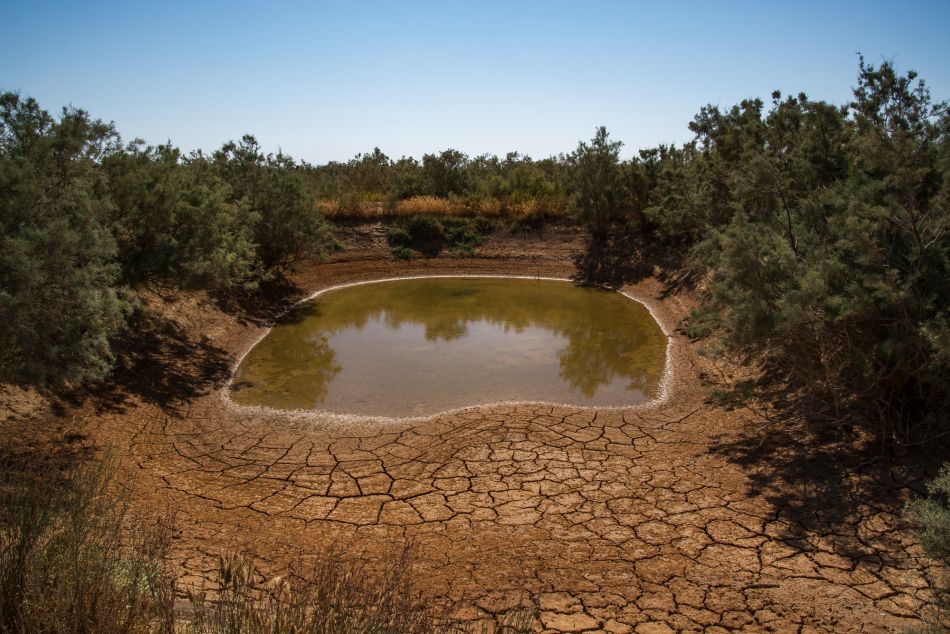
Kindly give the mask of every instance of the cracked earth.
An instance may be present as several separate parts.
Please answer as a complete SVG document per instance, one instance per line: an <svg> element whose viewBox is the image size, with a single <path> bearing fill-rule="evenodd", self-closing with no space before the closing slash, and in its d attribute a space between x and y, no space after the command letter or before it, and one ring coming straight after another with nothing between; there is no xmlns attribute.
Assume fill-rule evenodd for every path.
<svg viewBox="0 0 950 634"><path fill-rule="evenodd" d="M177 510L175 554L187 587L208 585L220 552L248 549L272 572L310 551L333 544L370 561L409 538L416 544L418 587L427 595L459 602L461 618L486 625L523 606L536 610L535 628L547 632L794 631L890 631L915 624L926 591L926 560L898 518L901 500L927 476L920 467L866 464L852 468L832 456L807 454L793 432L763 449L761 439L769 420L749 409L726 410L709 400L704 380L723 371L676 334L671 347L673 373L668 401L652 409L601 411L537 405L473 408L420 421L343 423L329 419L267 415L233 409L220 396L218 383L201 394L171 405L141 394L129 394L119 406L86 408L75 416L97 442L115 447L143 508ZM316 267L299 280L307 292L339 282L404 274L503 272L524 274L536 259L437 260L419 263L334 262ZM215 311L207 299L189 297L178 306L191 335L235 358L264 330ZM665 295L663 284L650 279L626 289L649 304L671 332L690 306L686 298ZM547 252L544 274L570 275L569 259Z"/></svg>

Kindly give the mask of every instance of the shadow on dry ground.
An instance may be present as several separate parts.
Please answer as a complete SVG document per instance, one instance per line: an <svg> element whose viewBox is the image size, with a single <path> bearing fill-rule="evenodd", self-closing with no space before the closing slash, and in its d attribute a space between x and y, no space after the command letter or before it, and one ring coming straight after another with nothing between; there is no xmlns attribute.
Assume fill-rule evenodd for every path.
<svg viewBox="0 0 950 634"><path fill-rule="evenodd" d="M5 486L16 480L41 474L50 486L55 486L56 482L65 481L78 465L84 464L97 455L97 448L87 440L87 436L72 429L67 425L51 425L49 421L38 419L31 414L14 414L5 417L0 423L0 429L14 431L0 446L0 486Z"/></svg>
<svg viewBox="0 0 950 634"><path fill-rule="evenodd" d="M78 404L88 399L98 411L123 412L133 405L133 398L143 402L157 405L170 414L178 414L191 401L214 390L226 381L230 370L230 356L222 349L211 344L207 340L193 341L182 326L171 320L142 312L136 315L129 329L116 341L116 364L111 375L95 385L67 394L63 397L67 404Z"/></svg>
<svg viewBox="0 0 950 634"><path fill-rule="evenodd" d="M261 282L257 288L247 290L237 289L212 293L211 297L218 309L225 313L234 317L243 325L261 326L268 324L294 304L303 294L303 290L284 275L278 274L272 278Z"/></svg>
<svg viewBox="0 0 950 634"><path fill-rule="evenodd" d="M143 308L134 314L127 328L113 343L116 359L114 370L107 378L93 385L87 385L57 396L63 400L61 409L90 400L98 411L124 412L130 407L132 399L159 406L168 414L181 414L190 402L213 391L225 383L229 375L232 358L226 351L212 344L204 337L196 341L178 322ZM212 294L211 298L217 308L247 326L265 326L289 308L302 294L302 290L285 276L278 276L251 290L237 290Z"/></svg>
<svg viewBox="0 0 950 634"><path fill-rule="evenodd" d="M836 554L858 564L897 565L904 550L897 537L900 533L885 531L873 536L861 534L856 527L877 515L893 513L902 507L910 490L919 495L924 492L924 483L936 474L946 453L938 449L902 457L886 454L870 435L854 429L833 429L801 418L788 416L778 420L763 420L762 427L749 427L739 438L715 439L709 451L741 467L753 485L749 497L762 496L773 507L776 519L786 527L783 542L802 552L814 551L814 536L826 537ZM902 522L896 528L905 533L911 528Z"/></svg>
<svg viewBox="0 0 950 634"><path fill-rule="evenodd" d="M682 254L678 254L663 246L644 242L641 236L630 233L619 233L602 242L589 241L584 249L574 255L573 260L576 271L572 278L579 283L603 285L615 289L628 284L634 284L654 276L664 287L661 297L666 298L681 292L694 289L698 279L697 274L685 265Z"/></svg>

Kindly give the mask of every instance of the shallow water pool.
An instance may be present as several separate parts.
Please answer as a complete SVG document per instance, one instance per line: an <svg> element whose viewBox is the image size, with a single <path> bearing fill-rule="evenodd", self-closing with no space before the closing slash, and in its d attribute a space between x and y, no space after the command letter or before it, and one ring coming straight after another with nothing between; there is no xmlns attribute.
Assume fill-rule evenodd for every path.
<svg viewBox="0 0 950 634"><path fill-rule="evenodd" d="M657 397L665 363L667 337L645 307L618 293L551 280L452 277L386 281L332 289L296 306L246 355L236 370L229 394L236 403L282 409L311 409L347 414L394 417L419 416L473 405L514 401L529 401L610 407L634 405Z"/></svg>

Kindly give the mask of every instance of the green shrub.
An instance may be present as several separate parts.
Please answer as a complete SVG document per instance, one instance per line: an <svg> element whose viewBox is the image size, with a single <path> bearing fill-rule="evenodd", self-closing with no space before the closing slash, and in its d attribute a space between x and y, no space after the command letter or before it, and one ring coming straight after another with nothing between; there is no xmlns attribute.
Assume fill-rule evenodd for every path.
<svg viewBox="0 0 950 634"><path fill-rule="evenodd" d="M907 515L916 528L917 536L927 555L940 562L941 569L929 579L932 595L932 599L920 613L927 626L926 632L946 632L950 627L950 463L945 463L937 477L927 485L928 498L914 501L908 504Z"/></svg>
<svg viewBox="0 0 950 634"><path fill-rule="evenodd" d="M439 254L444 249L472 256L483 241L483 235L494 229L494 221L483 218L439 217L428 214L419 214L407 218L398 225L391 227L387 235L387 240L395 259L409 259L414 249L428 258Z"/></svg>
<svg viewBox="0 0 950 634"><path fill-rule="evenodd" d="M679 325L680 330L691 339L696 340L707 337L715 330L719 323L719 317L718 313L708 306L703 306L693 309L690 313Z"/></svg>
<svg viewBox="0 0 950 634"><path fill-rule="evenodd" d="M399 259L411 259L414 249L427 257L432 257L438 254L446 244L446 236L442 224L437 217L429 215L417 215L408 218L400 224L391 227L387 234L387 240L394 258Z"/></svg>
<svg viewBox="0 0 950 634"><path fill-rule="evenodd" d="M445 247L446 237L443 225L437 217L423 214L411 217L405 221L404 227L411 237L411 246L427 257L434 257Z"/></svg>
<svg viewBox="0 0 950 634"><path fill-rule="evenodd" d="M483 216L479 216L474 219L474 228L476 232L482 236L489 234L495 230L497 223L495 219Z"/></svg>
<svg viewBox="0 0 950 634"><path fill-rule="evenodd" d="M412 242L412 237L405 227L401 226L392 226L387 233L387 242L392 247L409 247Z"/></svg>
<svg viewBox="0 0 950 634"><path fill-rule="evenodd" d="M950 565L950 463L946 463L941 470L936 478L927 485L928 498L914 501L908 505L909 516L917 527L917 534L922 545L930 557L941 561L946 565Z"/></svg>
<svg viewBox="0 0 950 634"><path fill-rule="evenodd" d="M446 247L451 250L468 255L474 254L476 248L482 244L483 238L476 222L470 219L464 218L448 218L443 221L445 233Z"/></svg>
<svg viewBox="0 0 950 634"><path fill-rule="evenodd" d="M413 254L411 247L412 241L412 237L408 231L402 226L395 226L390 228L387 234L387 240L390 247L393 258L399 260L408 260L412 258Z"/></svg>
<svg viewBox="0 0 950 634"><path fill-rule="evenodd" d="M414 254L413 250L407 247L396 246L391 248L391 253L394 259L399 260L411 260Z"/></svg>

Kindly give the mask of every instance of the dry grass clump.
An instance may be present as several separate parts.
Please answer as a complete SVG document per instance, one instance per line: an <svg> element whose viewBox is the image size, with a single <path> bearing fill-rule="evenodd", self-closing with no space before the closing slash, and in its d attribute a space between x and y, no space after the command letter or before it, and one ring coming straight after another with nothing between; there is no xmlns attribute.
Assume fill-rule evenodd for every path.
<svg viewBox="0 0 950 634"><path fill-rule="evenodd" d="M506 215L515 220L523 221L541 219L564 219L567 215L567 199L559 197L552 197L544 199L529 199L521 201L507 201L505 211Z"/></svg>
<svg viewBox="0 0 950 634"><path fill-rule="evenodd" d="M357 219L376 219L381 215L382 205L379 203L370 203L358 202L354 203L341 200L319 200L315 204L317 210L326 218L330 220Z"/></svg>
<svg viewBox="0 0 950 634"><path fill-rule="evenodd" d="M113 484L111 461L38 466L0 455L0 634L278 634L350 634L420 634L480 631L453 618L454 604L432 605L413 589L412 546L393 551L374 566L346 559L335 549L324 550L286 575L265 579L256 571L252 557L241 555L220 556L214 593L188 592L190 609L176 613L176 581L168 563L171 521L133 515L119 487ZM533 611L517 611L489 629L496 632L528 632L534 621Z"/></svg>
<svg viewBox="0 0 950 634"><path fill-rule="evenodd" d="M232 555L219 558L218 587L214 600L209 601L204 594L189 595L195 612L187 630L196 634L288 632L323 634L348 632L377 633L434 633L458 631L458 623L450 618L451 605L434 610L414 592L411 574L411 549L407 547L386 560L380 573L371 575L365 564L348 562L333 550L326 551L304 569L293 571L285 577L277 576L265 581L257 572L252 558L242 555Z"/></svg>
<svg viewBox="0 0 950 634"><path fill-rule="evenodd" d="M112 490L109 463L92 463L64 472L54 468L29 469L7 462L0 470L0 633L103 633L174 632L174 582L165 565L170 523L162 521L142 521L130 515L128 506ZM125 531L130 524L135 530Z"/></svg>
<svg viewBox="0 0 950 634"><path fill-rule="evenodd" d="M327 200L320 200L316 202L316 208L327 218L332 220L343 219L376 219L385 215L386 204L382 202L361 200L358 195L345 195L339 199Z"/></svg>
<svg viewBox="0 0 950 634"><path fill-rule="evenodd" d="M312 634L488 634L523 634L530 631L537 617L533 609L515 609L488 626L465 624L452 616L458 606L447 603L437 607L423 599L414 589L412 563L414 558L412 544L407 544L402 549L391 551L373 570L364 562L345 559L339 551L331 548L320 553L308 563L291 570L287 575L265 579L257 570L252 556L238 554L218 557L218 587L210 600L205 592L188 594L193 613L184 630L193 634L268 634L277 633Z"/></svg>
<svg viewBox="0 0 950 634"><path fill-rule="evenodd" d="M494 217L499 215L502 210L501 202L496 199L443 198L432 196L416 196L411 198L398 201L393 208L392 215L399 217L403 217L423 214L470 217L479 216Z"/></svg>
<svg viewBox="0 0 950 634"><path fill-rule="evenodd" d="M339 201L335 200L319 200L315 202L315 209L327 218L331 219L342 216L342 207Z"/></svg>

